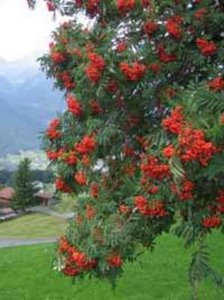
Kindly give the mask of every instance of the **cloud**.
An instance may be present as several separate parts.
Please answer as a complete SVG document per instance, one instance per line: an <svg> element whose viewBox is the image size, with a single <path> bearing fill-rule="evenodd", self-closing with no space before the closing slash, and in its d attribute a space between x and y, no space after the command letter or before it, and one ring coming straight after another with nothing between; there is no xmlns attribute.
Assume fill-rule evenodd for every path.
<svg viewBox="0 0 224 300"><path fill-rule="evenodd" d="M0 56L9 61L17 60L31 53L40 54L46 52L50 39L50 34L61 20L57 18L57 22L53 21L52 14L46 10L46 2L40 1L34 11L29 10L27 5L26 0L0 0Z"/></svg>

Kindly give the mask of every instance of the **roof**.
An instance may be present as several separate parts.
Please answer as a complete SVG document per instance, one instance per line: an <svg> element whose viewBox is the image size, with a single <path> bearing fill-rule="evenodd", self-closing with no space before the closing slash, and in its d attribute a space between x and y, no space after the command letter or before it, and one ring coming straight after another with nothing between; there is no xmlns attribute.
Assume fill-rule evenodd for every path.
<svg viewBox="0 0 224 300"><path fill-rule="evenodd" d="M41 198L48 199L52 199L53 198L53 194L49 192L45 192L41 191L37 193L36 196Z"/></svg>
<svg viewBox="0 0 224 300"><path fill-rule="evenodd" d="M11 199L15 191L13 188L9 187L6 187L1 190L0 191L0 199L8 200L12 200Z"/></svg>

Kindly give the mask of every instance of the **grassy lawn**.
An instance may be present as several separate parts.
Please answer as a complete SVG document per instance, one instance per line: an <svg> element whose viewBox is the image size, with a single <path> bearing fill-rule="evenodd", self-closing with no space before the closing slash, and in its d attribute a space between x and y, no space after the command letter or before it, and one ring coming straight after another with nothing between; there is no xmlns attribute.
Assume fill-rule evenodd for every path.
<svg viewBox="0 0 224 300"><path fill-rule="evenodd" d="M51 266L54 253L54 245L48 245L28 246L13 248L0 249L0 300L7 300L98 300L187 300L191 299L187 276L187 272L191 251L187 253L183 253L183 247L181 241L169 235L164 235L158 241L157 246L153 254L148 252L142 256L142 268L139 263L131 264L126 266L124 276L118 283L117 289L113 291L108 283L92 281L78 282L73 285L70 278L66 278L52 270ZM209 239L209 247L212 254L211 258L213 266L218 266L220 271L224 273L223 254L223 237L218 233ZM199 300L224 300L224 290L218 290L211 282L207 281L201 285Z"/></svg>
<svg viewBox="0 0 224 300"><path fill-rule="evenodd" d="M59 218L40 214L27 214L27 215L11 220L0 223L0 238L24 238L28 239L37 238L41 238L57 236L63 233L65 229L66 225L66 221Z"/></svg>
<svg viewBox="0 0 224 300"><path fill-rule="evenodd" d="M66 195L67 194L59 196L61 197L57 204L53 205L50 206L51 209L57 211L55 212L64 213L73 212L76 204L76 198L74 196Z"/></svg>

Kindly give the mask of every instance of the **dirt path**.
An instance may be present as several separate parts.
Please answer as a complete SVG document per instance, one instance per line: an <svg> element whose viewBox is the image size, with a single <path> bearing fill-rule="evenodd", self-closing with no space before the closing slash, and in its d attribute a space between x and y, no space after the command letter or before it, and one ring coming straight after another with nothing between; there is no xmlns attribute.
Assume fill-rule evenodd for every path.
<svg viewBox="0 0 224 300"><path fill-rule="evenodd" d="M3 238L5 239L0 238L0 248L9 247L19 246L26 245L31 245L47 243L52 243L57 241L57 238L53 237L52 238L48 238L34 239L26 240L28 239L17 239Z"/></svg>

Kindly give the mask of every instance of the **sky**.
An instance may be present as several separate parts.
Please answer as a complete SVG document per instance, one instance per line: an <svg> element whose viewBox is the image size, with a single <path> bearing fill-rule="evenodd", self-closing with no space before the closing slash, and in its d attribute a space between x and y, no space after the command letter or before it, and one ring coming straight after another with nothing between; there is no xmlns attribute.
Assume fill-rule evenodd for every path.
<svg viewBox="0 0 224 300"><path fill-rule="evenodd" d="M53 19L52 13L48 12L46 8L46 2L39 0L36 9L33 11L28 9L26 0L0 0L0 57L8 61L14 61L29 56L36 58L39 54L43 54L47 52L50 39L50 34L61 20L58 17L56 23Z"/></svg>

